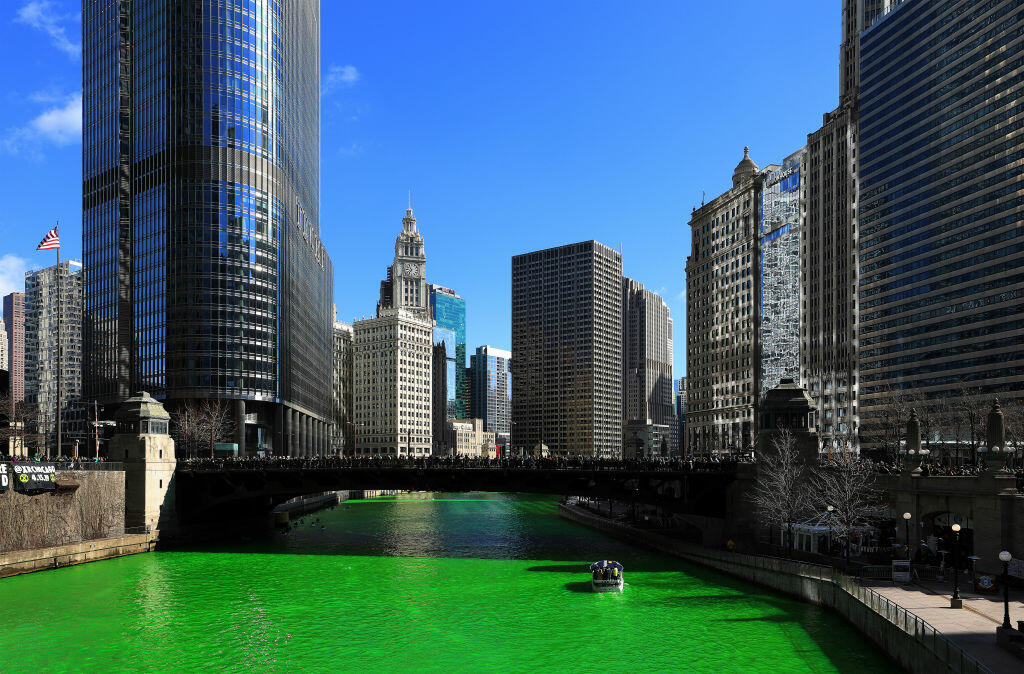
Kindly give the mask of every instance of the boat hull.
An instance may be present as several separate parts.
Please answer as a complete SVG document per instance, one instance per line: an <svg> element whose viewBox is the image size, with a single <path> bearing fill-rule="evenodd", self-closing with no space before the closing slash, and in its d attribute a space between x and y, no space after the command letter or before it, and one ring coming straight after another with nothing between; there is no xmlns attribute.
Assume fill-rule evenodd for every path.
<svg viewBox="0 0 1024 674"><path fill-rule="evenodd" d="M620 576L619 578L610 580L591 580L591 589L595 592L622 592L624 583L623 578Z"/></svg>

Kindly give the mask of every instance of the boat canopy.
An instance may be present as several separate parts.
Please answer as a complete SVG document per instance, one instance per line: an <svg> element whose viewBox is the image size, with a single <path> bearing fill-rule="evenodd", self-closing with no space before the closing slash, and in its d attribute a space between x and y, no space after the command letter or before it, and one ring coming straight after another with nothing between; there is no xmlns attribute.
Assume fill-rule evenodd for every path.
<svg viewBox="0 0 1024 674"><path fill-rule="evenodd" d="M590 567L591 573L600 569L612 568L617 569L622 572L623 566L616 561L604 560L597 562L593 563Z"/></svg>

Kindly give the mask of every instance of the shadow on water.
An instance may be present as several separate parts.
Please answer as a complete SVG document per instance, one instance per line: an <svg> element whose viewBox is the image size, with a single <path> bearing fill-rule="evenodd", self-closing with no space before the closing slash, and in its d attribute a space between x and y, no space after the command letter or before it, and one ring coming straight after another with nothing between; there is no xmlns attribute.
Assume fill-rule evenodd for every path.
<svg viewBox="0 0 1024 674"><path fill-rule="evenodd" d="M563 586L567 591L575 593L590 593L592 592L589 580L584 582L573 582L567 583Z"/></svg>

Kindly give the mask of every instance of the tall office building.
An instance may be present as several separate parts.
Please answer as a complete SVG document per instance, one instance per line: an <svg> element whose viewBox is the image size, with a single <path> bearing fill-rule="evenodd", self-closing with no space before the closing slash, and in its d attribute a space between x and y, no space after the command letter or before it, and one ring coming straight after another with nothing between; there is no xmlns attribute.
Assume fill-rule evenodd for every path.
<svg viewBox="0 0 1024 674"><path fill-rule="evenodd" d="M579 454L606 457L619 456L621 449L622 391L622 254L592 240L514 256L512 262L512 355L514 364L512 382L512 446L530 451L543 443L553 455Z"/></svg>
<svg viewBox="0 0 1024 674"><path fill-rule="evenodd" d="M482 420L484 430L495 434L499 446L506 447L511 439L511 405L512 383L510 367L512 355L509 351L487 345L478 347L470 359L469 377L470 401L470 412L471 416Z"/></svg>
<svg viewBox="0 0 1024 674"><path fill-rule="evenodd" d="M860 33L895 0L843 0L840 54L840 101L836 109L823 115L823 126L808 135L802 194L802 222L800 304L800 381L814 400L817 417L815 425L824 451L849 444L854 450L858 448L858 417L857 322L858 318L857 267L858 216L857 201L857 129L860 74Z"/></svg>
<svg viewBox="0 0 1024 674"><path fill-rule="evenodd" d="M1020 161L1024 154L1020 99L1024 91L1020 31L1020 3L1015 0L967 3L907 0L878 19L860 37L859 197L860 399L863 440L867 446L881 441L880 420L894 396L912 393L928 398L950 395L965 401L992 396L1019 397L1024 386L1024 306L1021 302L1024 284L1024 197Z"/></svg>
<svg viewBox="0 0 1024 674"><path fill-rule="evenodd" d="M334 326L333 389L332 454L340 455L344 454L351 455L354 451L355 422L354 415L354 326L336 320Z"/></svg>
<svg viewBox="0 0 1024 674"><path fill-rule="evenodd" d="M429 296L430 316L435 321L434 336L434 344L444 344L445 362L435 362L434 366L446 386L446 393L443 399L443 414L442 423L446 419L465 419L469 414L469 388L467 380L466 361L467 354L466 341L466 301L453 290L436 284L427 284Z"/></svg>
<svg viewBox="0 0 1024 674"><path fill-rule="evenodd" d="M7 368L9 376L10 395L15 403L21 403L24 399L25 369L25 294L20 292L14 292L3 297L3 314L4 330L6 334L8 347Z"/></svg>
<svg viewBox="0 0 1024 674"><path fill-rule="evenodd" d="M329 446L332 376L332 264L320 240L320 12L317 0L199 2L195 0L128 1L83 3L83 204L85 395L111 405L144 388L169 402L208 397L232 401L239 447L294 454L324 453Z"/></svg>
<svg viewBox="0 0 1024 674"><path fill-rule="evenodd" d="M8 359L8 342L6 329L0 329L0 370L7 372L9 368Z"/></svg>
<svg viewBox="0 0 1024 674"><path fill-rule="evenodd" d="M410 205L402 221L402 230L396 239L393 262L388 268L386 279L382 282L376 317L354 322L354 415L356 430L355 446L357 454L419 456L430 455L434 446L432 389L434 337L426 278L426 260L424 243Z"/></svg>
<svg viewBox="0 0 1024 674"><path fill-rule="evenodd" d="M758 373L758 300L759 296L758 259L762 174L744 147L744 156L734 171L731 189L693 211L690 222L692 236L691 251L686 264L687 312L687 445L697 454L744 451L752 445L755 428L755 406L759 392Z"/></svg>
<svg viewBox="0 0 1024 674"><path fill-rule="evenodd" d="M71 444L76 437L84 439L86 429L81 404L83 376L82 365L82 302L83 274L78 263L64 262L25 275L25 399L36 407L36 432L46 436L48 445L57 450L56 455L71 455ZM56 448L56 425L58 405L58 384L62 426L62 448ZM58 321L60 326L58 345Z"/></svg>
<svg viewBox="0 0 1024 674"><path fill-rule="evenodd" d="M354 419L356 428L355 453L361 455L426 456L432 454L431 383L432 322L405 309L382 308L377 317L354 322Z"/></svg>
<svg viewBox="0 0 1024 674"><path fill-rule="evenodd" d="M778 385L784 377L798 381L800 374L800 279L801 215L800 200L804 147L777 164L765 168L761 190L761 201L758 245L760 291L758 300L759 396Z"/></svg>
<svg viewBox="0 0 1024 674"><path fill-rule="evenodd" d="M624 277L622 296L622 339L623 351L622 374L624 447L639 455L662 454L662 446L650 447L649 441L652 436L646 426L658 426L657 438L666 440L666 454L671 449L671 428L674 424L672 371L673 361L672 321L668 306L661 297L634 280Z"/></svg>
<svg viewBox="0 0 1024 674"><path fill-rule="evenodd" d="M448 412L449 391L454 389L454 381L450 387L448 379L454 379L454 370L448 357L448 344L452 342L454 338L439 337L438 330L435 325L433 332L433 341L431 363L431 410L433 441L433 454L447 454L447 443L449 439L445 422L449 419Z"/></svg>

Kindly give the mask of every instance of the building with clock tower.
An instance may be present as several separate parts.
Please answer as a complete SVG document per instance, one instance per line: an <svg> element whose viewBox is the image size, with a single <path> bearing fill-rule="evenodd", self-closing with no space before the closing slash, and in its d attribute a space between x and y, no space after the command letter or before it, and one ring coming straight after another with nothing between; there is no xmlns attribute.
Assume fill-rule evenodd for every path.
<svg viewBox="0 0 1024 674"><path fill-rule="evenodd" d="M432 389L433 327L425 270L426 262L423 238L418 230L410 203L402 222L402 230L396 240L394 258L381 285L376 317L354 322L353 328L353 435L356 455L426 456L432 453Z"/></svg>
<svg viewBox="0 0 1024 674"><path fill-rule="evenodd" d="M417 221L412 211L411 202L402 221L402 231L396 239L394 261L387 271L387 278L381 282L380 298L377 306L378 316L383 308L403 309L417 316L429 319L430 315L428 290L425 275L426 258L423 238L416 227Z"/></svg>

